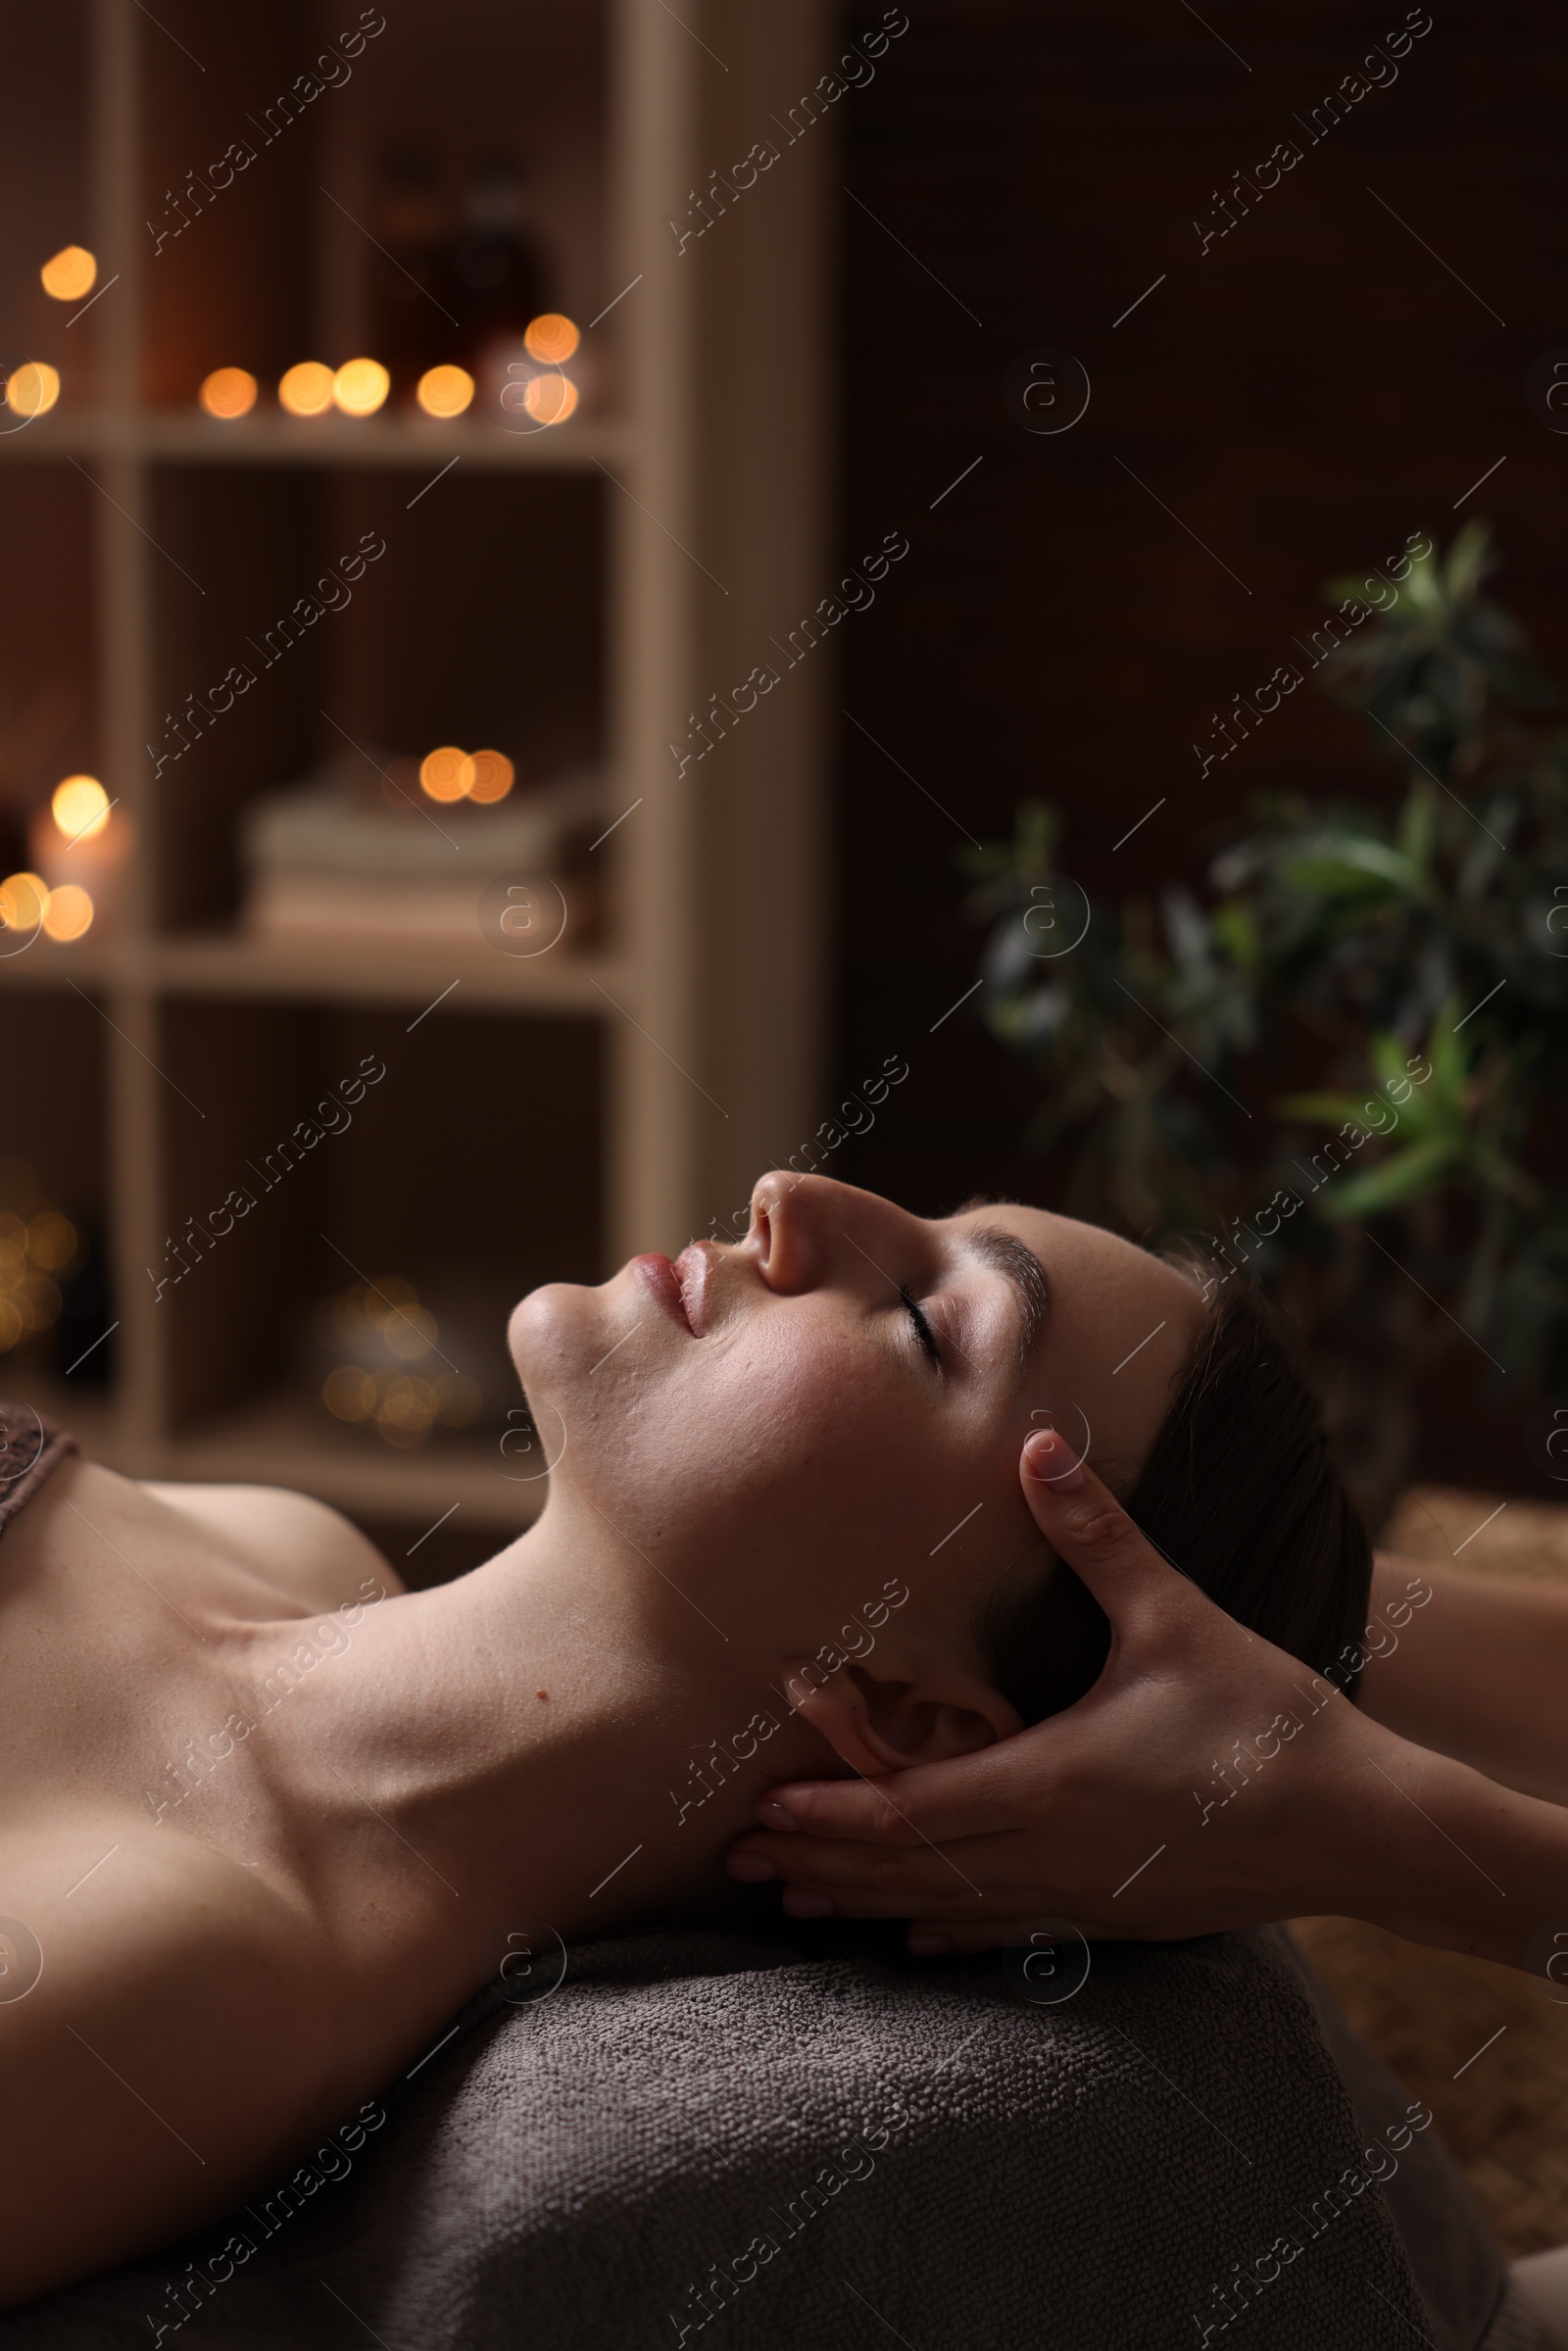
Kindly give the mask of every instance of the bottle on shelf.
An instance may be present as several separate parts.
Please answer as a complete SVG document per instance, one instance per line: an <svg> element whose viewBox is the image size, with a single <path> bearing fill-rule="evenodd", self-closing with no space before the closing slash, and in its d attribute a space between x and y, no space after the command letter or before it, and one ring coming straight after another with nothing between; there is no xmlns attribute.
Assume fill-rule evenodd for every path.
<svg viewBox="0 0 1568 2351"><path fill-rule="evenodd" d="M524 179L514 161L493 156L474 169L463 192L460 230L446 253L441 297L457 320L455 358L475 376L497 344L519 342L532 318L543 309L543 276L536 249L527 234Z"/></svg>
<svg viewBox="0 0 1568 2351"><path fill-rule="evenodd" d="M400 146L384 156L375 215L377 242L385 251L369 253L372 349L390 373L393 401L406 402L428 367L459 358L449 314L454 308L443 292L445 255L452 238L452 223L432 157L421 150Z"/></svg>

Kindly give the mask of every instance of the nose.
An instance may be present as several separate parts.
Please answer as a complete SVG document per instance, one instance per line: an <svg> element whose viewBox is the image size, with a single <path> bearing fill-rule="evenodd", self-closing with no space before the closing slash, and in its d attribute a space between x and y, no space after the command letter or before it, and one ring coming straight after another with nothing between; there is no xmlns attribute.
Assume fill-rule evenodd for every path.
<svg viewBox="0 0 1568 2351"><path fill-rule="evenodd" d="M905 1213L876 1196L822 1176L774 1170L760 1179L752 1194L752 1225L746 1246L755 1249L761 1277L773 1291L791 1295L817 1287L838 1274L877 1278L876 1261L886 1253L885 1223Z"/></svg>
<svg viewBox="0 0 1568 2351"><path fill-rule="evenodd" d="M812 1287L822 1279L826 1261L826 1197L842 1188L824 1178L773 1169L759 1179L752 1192L749 1245L755 1249L759 1270L768 1287L779 1293L796 1293Z"/></svg>

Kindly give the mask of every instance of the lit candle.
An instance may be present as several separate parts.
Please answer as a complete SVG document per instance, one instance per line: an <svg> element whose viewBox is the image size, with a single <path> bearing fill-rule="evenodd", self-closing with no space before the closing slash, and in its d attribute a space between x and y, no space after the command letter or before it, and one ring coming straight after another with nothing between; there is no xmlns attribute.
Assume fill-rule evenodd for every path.
<svg viewBox="0 0 1568 2351"><path fill-rule="evenodd" d="M463 414L473 400L474 378L463 367L444 364L428 370L419 379L416 393L417 404L426 415L438 418L451 418Z"/></svg>
<svg viewBox="0 0 1568 2351"><path fill-rule="evenodd" d="M10 371L4 386L6 403L17 415L31 418L47 414L55 405L60 395L60 375L48 363L26 360Z"/></svg>
<svg viewBox="0 0 1568 2351"><path fill-rule="evenodd" d="M227 420L244 416L254 407L258 392L257 380L249 371L235 367L224 367L211 372L202 382L199 393L200 404L206 413L216 418Z"/></svg>
<svg viewBox="0 0 1568 2351"><path fill-rule="evenodd" d="M61 302L78 301L92 290L97 274L97 264L93 253L79 246L68 244L41 266L39 275L45 291L51 298Z"/></svg>
<svg viewBox="0 0 1568 2351"><path fill-rule="evenodd" d="M100 935L112 926L117 913L126 858L135 835L125 809L110 800L98 778L79 774L68 777L56 787L49 804L35 811L28 830L28 845L35 868L51 892L51 911L58 892L74 893L62 901L55 925L44 923L51 936L64 941L83 935L90 924Z"/></svg>
<svg viewBox="0 0 1568 2351"><path fill-rule="evenodd" d="M321 363L307 361L299 363L287 369L279 381L278 392L279 403L287 413L300 416L314 416L323 414L333 403L333 371Z"/></svg>
<svg viewBox="0 0 1568 2351"><path fill-rule="evenodd" d="M343 414L359 417L374 414L385 402L390 386L388 370L373 359L362 357L348 361L336 370L332 385L332 399Z"/></svg>

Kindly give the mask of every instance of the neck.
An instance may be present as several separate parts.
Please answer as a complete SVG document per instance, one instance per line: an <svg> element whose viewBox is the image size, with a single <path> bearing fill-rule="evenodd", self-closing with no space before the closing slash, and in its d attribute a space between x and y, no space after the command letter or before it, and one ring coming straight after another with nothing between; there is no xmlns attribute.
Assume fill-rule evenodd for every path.
<svg viewBox="0 0 1568 2351"><path fill-rule="evenodd" d="M297 1814L319 1822L331 1865L394 1880L380 1894L395 1914L427 1922L471 1989L493 1970L509 1926L553 1929L565 1942L654 1920L732 1912L733 1891L719 1865L730 1839L753 1823L755 1798L772 1781L832 1767L830 1751L787 1707L772 1661L729 1639L650 1570L627 1576L632 1549L583 1502L574 1513L554 1503L534 1529L458 1584L383 1601L368 1611L348 1652L323 1662L291 1702L286 1732Z"/></svg>

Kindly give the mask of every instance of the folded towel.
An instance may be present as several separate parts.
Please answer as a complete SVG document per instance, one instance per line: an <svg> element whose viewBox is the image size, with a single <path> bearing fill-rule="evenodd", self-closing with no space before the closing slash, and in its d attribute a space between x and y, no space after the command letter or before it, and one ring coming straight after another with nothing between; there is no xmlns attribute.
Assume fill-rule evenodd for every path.
<svg viewBox="0 0 1568 2351"><path fill-rule="evenodd" d="M848 2351L1150 2351L1234 2343L1276 2351L1477 2351L1529 2342L1499 2313L1502 2270L1460 2186L1442 2176L1442 2225L1461 2238L1436 2312L1421 2298L1386 2194L1426 2166L1431 2118L1383 2083L1359 2124L1284 1935L1274 1931L1160 1946L1101 1945L1079 1989L1065 1972L1032 1984L997 1957L912 1967L865 1957L805 1960L792 1948L710 1933L661 1934L575 1948L559 1989L529 2005L482 1994L453 2038L318 2151L304 2151L291 2188L258 2198L220 2230L0 2320L0 2351L99 2351L102 2345L178 2343L183 2351L339 2351L379 2341L390 2351L793 2351L817 2343Z"/></svg>

